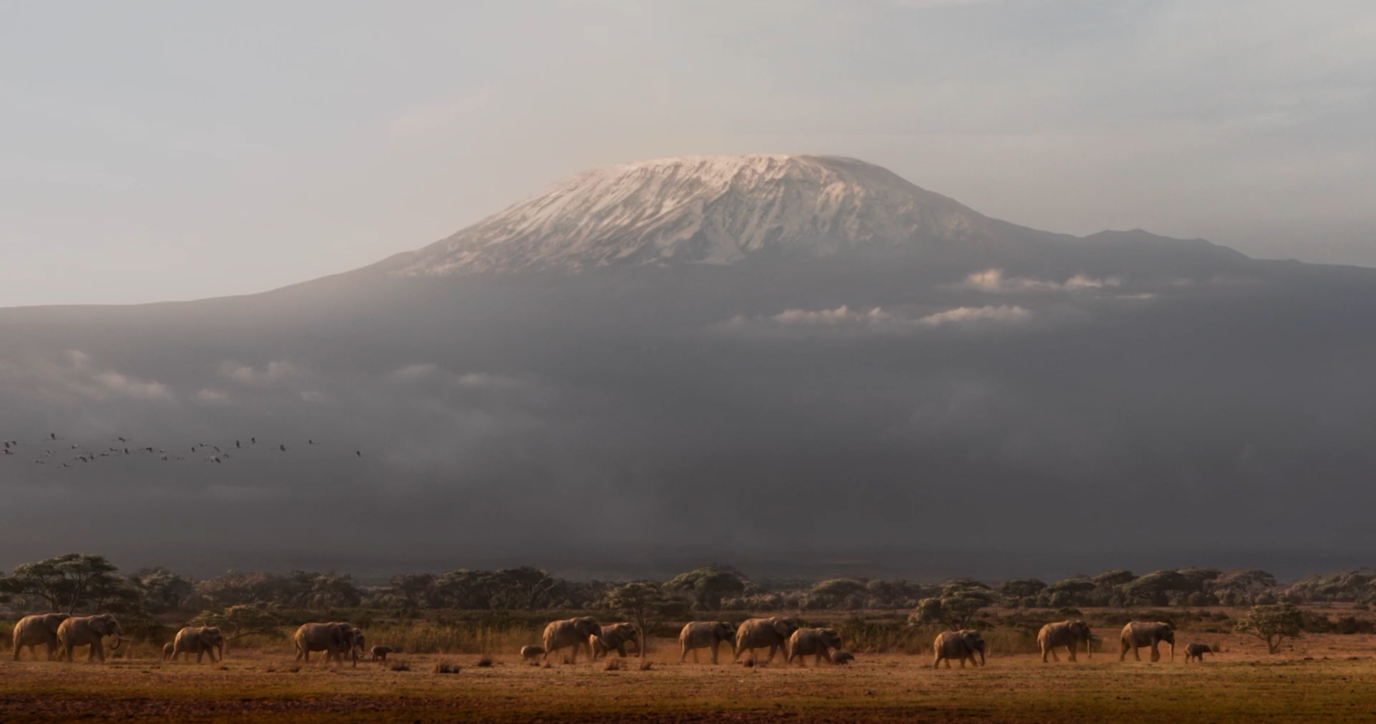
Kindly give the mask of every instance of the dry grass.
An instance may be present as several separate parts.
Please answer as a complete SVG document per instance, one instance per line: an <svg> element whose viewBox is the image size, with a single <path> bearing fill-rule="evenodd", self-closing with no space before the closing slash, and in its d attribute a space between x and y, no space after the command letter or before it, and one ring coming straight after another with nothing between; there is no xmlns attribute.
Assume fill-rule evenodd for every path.
<svg viewBox="0 0 1376 724"><path fill-rule="evenodd" d="M515 647L487 654L493 666L464 668L461 676L439 674L444 656L406 653L392 667L295 665L289 646L232 651L222 665L163 664L156 658L112 661L103 665L0 661L0 722L130 718L161 722L298 721L436 722L443 721L782 721L1105 722L1370 721L1376 711L1376 636L1307 636L1277 657L1264 654L1261 643L1234 635L1181 632L1176 663L1118 662L1117 651L1097 653L1094 659L1043 665L1035 655L992 650L986 668L932 670L928 655L858 654L852 666L744 666L677 663L677 653L666 640L651 649L652 668L643 671L629 659L610 672L602 662L534 667L523 665ZM1225 652L1203 664L1184 664L1183 644L1195 640L1221 645Z"/></svg>

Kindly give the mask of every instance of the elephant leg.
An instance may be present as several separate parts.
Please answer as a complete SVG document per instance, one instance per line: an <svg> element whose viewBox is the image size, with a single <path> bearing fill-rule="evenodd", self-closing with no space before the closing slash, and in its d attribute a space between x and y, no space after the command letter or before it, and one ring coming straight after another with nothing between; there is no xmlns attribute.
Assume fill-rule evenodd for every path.
<svg viewBox="0 0 1376 724"><path fill-rule="evenodd" d="M1154 642L1151 648L1151 653L1150 660L1153 662L1158 662L1160 659L1160 654L1157 646Z"/></svg>
<svg viewBox="0 0 1376 724"><path fill-rule="evenodd" d="M711 648L711 661L713 665L717 665L719 653L720 643L716 641ZM695 663L696 661L696 654L695 652Z"/></svg>
<svg viewBox="0 0 1376 724"><path fill-rule="evenodd" d="M1133 649L1133 653L1136 661L1141 662L1140 653L1140 647L1134 646Z"/></svg>
<svg viewBox="0 0 1376 724"><path fill-rule="evenodd" d="M1120 662L1125 660L1126 655L1130 647L1125 643L1121 645Z"/></svg>
<svg viewBox="0 0 1376 724"><path fill-rule="evenodd" d="M1068 660L1072 662L1077 662L1077 653L1078 645L1074 643L1067 646L1068 654Z"/></svg>

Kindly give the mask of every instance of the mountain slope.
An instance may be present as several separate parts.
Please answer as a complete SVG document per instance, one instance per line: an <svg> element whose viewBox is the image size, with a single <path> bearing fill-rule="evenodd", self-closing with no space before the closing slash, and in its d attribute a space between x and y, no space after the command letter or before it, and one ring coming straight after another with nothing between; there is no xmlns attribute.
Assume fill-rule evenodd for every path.
<svg viewBox="0 0 1376 724"><path fill-rule="evenodd" d="M664 159L599 168L575 176L422 250L390 261L390 272L401 275L448 275L500 270L553 269L568 271L613 265L665 264L675 262L729 264L756 253L776 251L816 257L859 245L896 245L969 240L987 234L988 219L950 199L924 190L882 168L853 159L819 156L753 155L736 157L689 157Z"/></svg>

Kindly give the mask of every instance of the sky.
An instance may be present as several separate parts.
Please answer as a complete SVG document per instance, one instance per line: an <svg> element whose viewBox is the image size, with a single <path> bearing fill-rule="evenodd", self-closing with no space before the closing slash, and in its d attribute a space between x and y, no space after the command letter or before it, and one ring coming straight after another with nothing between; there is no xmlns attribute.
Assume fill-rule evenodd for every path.
<svg viewBox="0 0 1376 724"><path fill-rule="evenodd" d="M1132 227L1184 238L1202 237L1258 257L1376 266L1376 8L1365 0L1120 0L929 0L695 2L302 2L4 2L0 15L0 306L174 300L256 292L355 268L446 236L568 175L598 165L665 156L764 152L837 154L862 158L999 219L1076 235Z"/></svg>

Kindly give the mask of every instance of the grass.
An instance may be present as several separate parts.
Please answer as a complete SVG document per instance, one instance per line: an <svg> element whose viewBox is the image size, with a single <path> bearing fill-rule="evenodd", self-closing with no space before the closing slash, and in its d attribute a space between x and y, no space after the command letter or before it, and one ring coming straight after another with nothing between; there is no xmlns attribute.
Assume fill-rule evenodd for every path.
<svg viewBox="0 0 1376 724"><path fill-rule="evenodd" d="M589 662L545 668L522 665L516 646L487 652L491 667L463 666L460 675L436 673L440 664L453 662L444 654L396 654L386 667L362 664L356 668L294 663L289 642L232 651L222 664L163 664L155 657L115 660L103 665L0 661L0 722L127 718L168 722L262 722L619 721L654 722L705 721L1103 722L1370 721L1376 714L1376 635L1310 635L1277 656L1267 656L1255 638L1181 631L1176 663L1118 662L1115 650L1073 663L1042 664L1037 656L992 646L987 668L932 670L928 653L857 654L852 666L756 666L679 664L672 641L656 641L647 671L630 659L614 669ZM1223 644L1225 652L1201 665L1184 663L1183 645L1194 640Z"/></svg>

